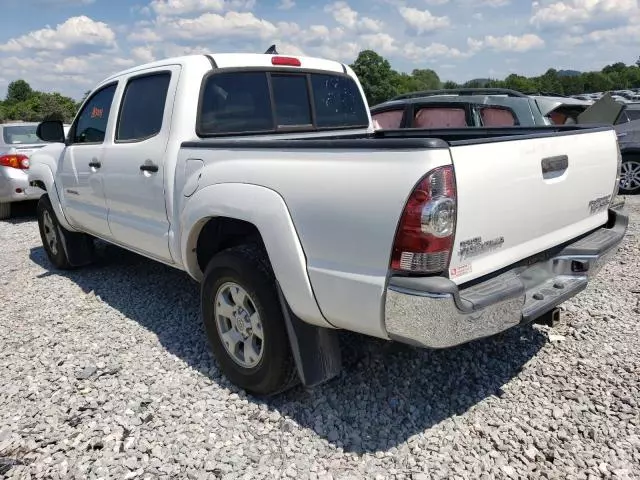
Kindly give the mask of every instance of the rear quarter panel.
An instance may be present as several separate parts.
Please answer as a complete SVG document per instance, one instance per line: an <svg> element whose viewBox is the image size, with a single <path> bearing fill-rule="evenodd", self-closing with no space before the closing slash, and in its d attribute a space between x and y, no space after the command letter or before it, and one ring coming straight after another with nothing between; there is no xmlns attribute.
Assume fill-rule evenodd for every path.
<svg viewBox="0 0 640 480"><path fill-rule="evenodd" d="M431 168L452 163L448 149L380 150L333 149L329 150L309 149L238 149L183 149L180 153L179 165L190 159L202 159L204 164L198 190L210 185L235 182L262 186L277 192L284 200L303 249L308 276L322 315L334 326L386 339L382 311L391 250L398 222L408 196L416 184ZM243 209L240 201L236 208Z"/></svg>

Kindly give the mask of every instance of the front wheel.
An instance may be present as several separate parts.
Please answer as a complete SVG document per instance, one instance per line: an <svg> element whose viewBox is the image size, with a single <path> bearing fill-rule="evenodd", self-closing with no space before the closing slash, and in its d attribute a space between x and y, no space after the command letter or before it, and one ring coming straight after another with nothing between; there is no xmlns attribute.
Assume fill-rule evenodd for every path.
<svg viewBox="0 0 640 480"><path fill-rule="evenodd" d="M259 247L244 245L226 250L213 257L206 270L201 290L201 307L205 329L212 349L222 372L231 382L250 393L260 395L271 395L284 391L297 383L297 373L291 351L283 315L276 288L274 277L265 254Z"/></svg>
<svg viewBox="0 0 640 480"><path fill-rule="evenodd" d="M10 217L11 213L11 205L10 203L6 203L0 202L0 220L6 219Z"/></svg>
<svg viewBox="0 0 640 480"><path fill-rule="evenodd" d="M619 192L626 195L631 194L637 194L640 190L640 156L625 156L622 160Z"/></svg>
<svg viewBox="0 0 640 480"><path fill-rule="evenodd" d="M38 224L41 238L47 256L52 264L57 268L63 270L71 269L82 264L89 263L85 260L93 256L93 238L83 233L69 231L60 225L50 201L48 195L43 195L38 202L37 211ZM77 255L82 252L85 262L72 262L69 256L67 248Z"/></svg>

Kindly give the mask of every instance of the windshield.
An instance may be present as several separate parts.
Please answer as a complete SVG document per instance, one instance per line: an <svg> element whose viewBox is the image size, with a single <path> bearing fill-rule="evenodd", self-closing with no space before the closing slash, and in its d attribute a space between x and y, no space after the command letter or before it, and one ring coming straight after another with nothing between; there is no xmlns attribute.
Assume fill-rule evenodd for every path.
<svg viewBox="0 0 640 480"><path fill-rule="evenodd" d="M5 144L38 144L45 143L37 137L36 132L37 125L20 125L18 126L5 126L2 128L3 134L3 139Z"/></svg>

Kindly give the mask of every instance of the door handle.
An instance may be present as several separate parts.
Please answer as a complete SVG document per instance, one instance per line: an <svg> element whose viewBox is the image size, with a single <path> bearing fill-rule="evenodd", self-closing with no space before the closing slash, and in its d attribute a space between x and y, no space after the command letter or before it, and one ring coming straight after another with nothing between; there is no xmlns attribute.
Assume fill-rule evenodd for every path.
<svg viewBox="0 0 640 480"><path fill-rule="evenodd" d="M159 169L158 165L152 164L142 164L144 165L140 165L140 170L144 172L157 172Z"/></svg>
<svg viewBox="0 0 640 480"><path fill-rule="evenodd" d="M97 161L91 161L88 165L90 166L88 167L97 168L95 169L101 168L101 162Z"/></svg>

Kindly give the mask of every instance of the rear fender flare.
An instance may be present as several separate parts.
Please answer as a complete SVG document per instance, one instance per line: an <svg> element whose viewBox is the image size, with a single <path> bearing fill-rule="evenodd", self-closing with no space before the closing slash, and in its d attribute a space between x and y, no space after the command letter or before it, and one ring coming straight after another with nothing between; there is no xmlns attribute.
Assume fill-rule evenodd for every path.
<svg viewBox="0 0 640 480"><path fill-rule="evenodd" d="M199 190L186 201L185 207L180 214L181 235L180 248L184 269L197 281L202 281L203 273L198 264L196 250L198 237L203 226L211 217L222 216L242 220L253 224L259 231L266 249L273 270L287 303L296 316L313 325L328 328L333 328L323 316L316 301L307 272L306 258L289 212L284 200L277 192L265 187L251 184L235 183L223 183L205 187Z"/></svg>

